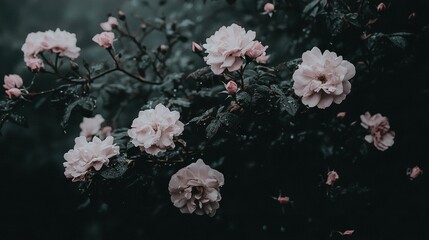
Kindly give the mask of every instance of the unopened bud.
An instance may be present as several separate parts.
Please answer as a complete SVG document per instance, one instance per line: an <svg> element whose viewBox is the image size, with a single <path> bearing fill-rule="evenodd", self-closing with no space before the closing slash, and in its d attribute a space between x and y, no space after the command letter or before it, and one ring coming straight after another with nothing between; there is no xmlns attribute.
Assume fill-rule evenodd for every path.
<svg viewBox="0 0 429 240"><path fill-rule="evenodd" d="M194 53L198 53L203 51L203 47L197 43L196 42L192 42L192 50Z"/></svg>
<svg viewBox="0 0 429 240"><path fill-rule="evenodd" d="M123 21L124 20L126 19L126 16L124 12L120 10L119 10L117 14L119 19Z"/></svg>
<svg viewBox="0 0 429 240"><path fill-rule="evenodd" d="M228 94L232 95L236 93L238 89L237 84L233 81L232 80L228 82L225 86L225 88L228 93Z"/></svg>
<svg viewBox="0 0 429 240"><path fill-rule="evenodd" d="M385 10L386 8L386 6L383 2L381 3L377 6L377 11L380 12Z"/></svg>
<svg viewBox="0 0 429 240"><path fill-rule="evenodd" d="M16 88L12 88L10 89L9 89L5 91L9 98L11 99L15 99L20 97L21 95L22 94L20 89Z"/></svg>

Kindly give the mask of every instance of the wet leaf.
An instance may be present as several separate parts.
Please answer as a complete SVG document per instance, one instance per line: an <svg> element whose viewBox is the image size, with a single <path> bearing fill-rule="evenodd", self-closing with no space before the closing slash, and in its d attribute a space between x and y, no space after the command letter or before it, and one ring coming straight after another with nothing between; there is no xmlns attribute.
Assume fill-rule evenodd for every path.
<svg viewBox="0 0 429 240"><path fill-rule="evenodd" d="M219 121L228 128L231 129L235 129L238 127L239 123L239 117L235 114L228 112L224 112L218 115L218 117Z"/></svg>
<svg viewBox="0 0 429 240"><path fill-rule="evenodd" d="M299 107L299 104L297 100L290 96L286 96L288 97L281 97L279 100L280 109L281 111L285 111L291 115L294 117Z"/></svg>
<svg viewBox="0 0 429 240"><path fill-rule="evenodd" d="M125 157L124 156L120 156L110 162L109 166L105 167L102 168L104 169L100 171L100 174L103 178L108 179L116 179L122 176L128 169L128 162L127 162Z"/></svg>
<svg viewBox="0 0 429 240"><path fill-rule="evenodd" d="M206 127L206 137L209 139L213 138L217 133L220 127L221 127L221 122L217 119L213 119L210 124Z"/></svg>
<svg viewBox="0 0 429 240"><path fill-rule="evenodd" d="M28 122L27 120L24 116L16 114L11 113L13 114L8 115L8 120L9 120L14 123L20 126L24 127L28 127Z"/></svg>

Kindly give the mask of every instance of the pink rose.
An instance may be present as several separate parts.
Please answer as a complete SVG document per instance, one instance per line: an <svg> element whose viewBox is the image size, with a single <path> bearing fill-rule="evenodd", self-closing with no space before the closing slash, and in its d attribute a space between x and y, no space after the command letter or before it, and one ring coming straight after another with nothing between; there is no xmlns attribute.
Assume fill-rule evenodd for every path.
<svg viewBox="0 0 429 240"><path fill-rule="evenodd" d="M19 88L21 88L23 84L23 82L22 78L18 75L14 74L9 74L11 75L5 75L4 78L4 83L3 87L6 89Z"/></svg>
<svg viewBox="0 0 429 240"><path fill-rule="evenodd" d="M232 80L228 82L225 86L225 88L228 93L228 94L232 95L236 93L238 89L237 84L233 81Z"/></svg>
<svg viewBox="0 0 429 240"><path fill-rule="evenodd" d="M38 54L44 51L50 51L54 53L57 53L61 56L65 56L74 59L79 56L80 48L76 47L76 41L77 43L76 35L65 31L61 31L60 29L56 29L56 31L49 30L45 32L40 32L32 33L28 34L27 38L21 49L24 53L24 60L29 68L33 71L38 71L44 67L43 61L39 57L38 59Z"/></svg>
<svg viewBox="0 0 429 240"><path fill-rule="evenodd" d="M100 23L100 27L105 31L112 31L112 29L117 27L119 25L118 20L114 17L110 16L110 18L109 16L107 22L104 22Z"/></svg>
<svg viewBox="0 0 429 240"><path fill-rule="evenodd" d="M408 169L407 172L407 176L408 174L411 180L412 180L418 177L423 174L423 171L417 166L413 167L412 169Z"/></svg>
<svg viewBox="0 0 429 240"><path fill-rule="evenodd" d="M257 34L253 31L245 31L245 29L233 23L232 25L227 27L223 26L210 37L206 39L206 43L203 46L208 54L204 59L215 74L222 74L226 69L231 72L238 70L241 68L245 54L253 45L253 41Z"/></svg>
<svg viewBox="0 0 429 240"><path fill-rule="evenodd" d="M98 138L99 137L94 137L92 141L88 142L85 136L80 136L75 139L75 144L74 149L69 150L68 152L64 154L64 159L67 161L63 163L65 170L64 174L67 178L71 178L73 182L86 180L86 175L88 172L93 170L98 171L102 168L103 165L108 165L110 158L119 154L119 147L113 144L113 137L109 136L103 141Z"/></svg>
<svg viewBox="0 0 429 240"><path fill-rule="evenodd" d="M326 184L330 186L331 186L339 179L339 175L335 171L331 171L327 173L327 177Z"/></svg>
<svg viewBox="0 0 429 240"><path fill-rule="evenodd" d="M206 214L211 217L215 215L216 211L219 207L219 201L221 200L220 187L224 185L224 178L223 174L212 168L204 163L200 158L196 163L192 163L186 167L181 169L171 177L168 189L170 193L172 201L175 207L178 207L182 213L192 214L193 213L200 215Z"/></svg>
<svg viewBox="0 0 429 240"><path fill-rule="evenodd" d="M316 106L319 108L323 109L330 106L334 102L337 104L341 103L351 91L351 85L349 81L355 74L355 66L334 53L327 50L322 54L319 48L315 47L310 51L306 51L302 56L303 61L293 75L294 82L293 87L295 94L302 97L303 104L312 107Z"/></svg>
<svg viewBox="0 0 429 240"><path fill-rule="evenodd" d="M184 124L179 120L180 116L180 113L176 111L171 111L162 104L158 104L155 108L139 112L138 118L134 119L131 127L128 131L128 135L132 138L131 142L137 147L140 147L140 150L152 155L156 155L160 152L165 152L169 148L174 148L175 146L173 138L180 135L184 129Z"/></svg>
<svg viewBox="0 0 429 240"><path fill-rule="evenodd" d="M20 97L21 95L22 94L20 89L14 88L10 88L12 89L9 89L5 91L9 98L11 99L15 99Z"/></svg>
<svg viewBox="0 0 429 240"><path fill-rule="evenodd" d="M369 143L373 143L375 147L379 150L384 151L391 147L394 143L395 132L390 130L389 122L387 118L378 113L373 116L371 116L369 112L364 113L366 114L360 116L361 120L361 125L365 128L369 130L370 134L365 136L365 140Z"/></svg>
<svg viewBox="0 0 429 240"><path fill-rule="evenodd" d="M265 52L268 47L269 46L264 46L258 41L254 41L251 48L248 51L247 49L246 56L247 56L253 59L258 63L262 63L264 64L267 62L268 58L268 57Z"/></svg>
<svg viewBox="0 0 429 240"><path fill-rule="evenodd" d="M192 50L195 54L197 52L201 52L203 51L203 47L195 42L192 42Z"/></svg>
<svg viewBox="0 0 429 240"><path fill-rule="evenodd" d="M113 32L102 32L101 34L97 34L91 39L99 45L104 48L108 48L112 47L115 36Z"/></svg>
<svg viewBox="0 0 429 240"><path fill-rule="evenodd" d="M48 51L52 51L53 53L57 53L61 56L65 56L71 59L75 59L79 56L80 48L76 47L76 43L77 41L75 33L70 33L66 31L61 31L58 27L55 31L49 30L44 33L44 41L42 44L43 50Z"/></svg>
<svg viewBox="0 0 429 240"><path fill-rule="evenodd" d="M99 114L97 114L92 118L88 118L84 117L82 123L80 123L81 133L80 131L80 136L84 136L88 138L92 138L94 136L98 134L101 128L101 124L105 121L103 117Z"/></svg>

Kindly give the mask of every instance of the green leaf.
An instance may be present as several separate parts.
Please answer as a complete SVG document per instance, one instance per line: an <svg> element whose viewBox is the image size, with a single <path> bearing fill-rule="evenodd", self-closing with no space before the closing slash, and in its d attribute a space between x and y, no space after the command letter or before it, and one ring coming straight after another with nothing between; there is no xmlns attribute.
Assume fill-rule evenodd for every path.
<svg viewBox="0 0 429 240"><path fill-rule="evenodd" d="M221 122L217 119L213 119L210 124L206 127L206 137L209 139L213 138L216 134L221 126Z"/></svg>
<svg viewBox="0 0 429 240"><path fill-rule="evenodd" d="M291 116L295 116L296 113L299 107L298 101L292 97L290 96L286 96L288 97L281 97L279 100L280 110L288 112Z"/></svg>
<svg viewBox="0 0 429 240"><path fill-rule="evenodd" d="M106 179L116 179L122 176L128 169L128 162L127 162L125 157L123 156L118 156L117 158L111 161L109 166L105 167L104 166L100 172L99 172L102 177Z"/></svg>
<svg viewBox="0 0 429 240"><path fill-rule="evenodd" d="M213 114L214 110L214 107L206 111L201 115L193 118L188 122L188 124L193 123L201 124L199 123L204 122L206 121L206 120L210 118L211 114Z"/></svg>
<svg viewBox="0 0 429 240"><path fill-rule="evenodd" d="M24 127L28 127L28 122L24 116L16 114L11 113L11 114L8 115L8 120L9 120L14 123L20 126Z"/></svg>
<svg viewBox="0 0 429 240"><path fill-rule="evenodd" d="M219 121L224 125L230 129L236 129L240 123L239 118L238 116L232 113L228 112L224 112L218 115L218 117Z"/></svg>
<svg viewBox="0 0 429 240"><path fill-rule="evenodd" d="M72 112L77 105L78 107L79 101L80 100L77 100L69 104L65 110L61 123L61 126L64 130L67 127L68 123L69 120Z"/></svg>
<svg viewBox="0 0 429 240"><path fill-rule="evenodd" d="M249 107L251 102L251 97L248 93L243 91L239 91L236 95L236 99L239 105L245 108Z"/></svg>

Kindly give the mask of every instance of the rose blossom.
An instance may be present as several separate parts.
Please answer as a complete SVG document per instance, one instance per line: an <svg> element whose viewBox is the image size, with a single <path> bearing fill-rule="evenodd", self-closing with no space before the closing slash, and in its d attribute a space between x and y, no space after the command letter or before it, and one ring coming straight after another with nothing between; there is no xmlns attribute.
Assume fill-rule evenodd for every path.
<svg viewBox="0 0 429 240"><path fill-rule="evenodd" d="M128 135L132 138L131 142L137 147L140 147L140 150L152 155L156 155L160 152L165 152L169 148L174 148L175 146L173 139L175 136L179 136L184 130L184 124L179 120L180 116L180 113L176 111L171 111L162 104L158 104L155 108L139 112L138 118L134 119L130 129L128 131Z"/></svg>
<svg viewBox="0 0 429 240"><path fill-rule="evenodd" d="M11 99L15 99L20 97L21 95L22 94L20 89L14 88L10 88L12 89L9 89L5 91L9 98Z"/></svg>
<svg viewBox="0 0 429 240"><path fill-rule="evenodd" d="M64 154L64 159L67 161L63 163L65 170L64 175L68 178L72 178L72 182L79 181L86 181L85 176L90 170L95 169L96 171L100 170L103 165L108 165L109 161L109 158L119 154L119 147L113 144L113 137L109 136L103 141L98 138L99 137L94 137L92 141L88 142L87 141L85 136L80 136L75 139L75 144L74 149L69 150L68 152Z"/></svg>
<svg viewBox="0 0 429 240"><path fill-rule="evenodd" d="M203 46L208 54L204 59L208 65L210 65L212 71L216 74L222 74L226 68L229 72L239 70L243 63L243 58L245 54L253 45L253 41L256 36L255 32L250 30L246 32L245 29L233 23L232 25L227 27L223 26L210 37L206 39L206 43Z"/></svg>
<svg viewBox="0 0 429 240"><path fill-rule="evenodd" d="M225 88L228 93L228 94L232 95L236 93L238 89L237 84L233 81L232 80L228 82L225 86Z"/></svg>
<svg viewBox="0 0 429 240"><path fill-rule="evenodd" d="M196 163L192 163L186 167L181 169L171 177L168 188L171 195L171 200L176 208L177 206L182 213L194 214L201 215L206 214L211 217L215 215L216 211L219 207L219 202L221 199L220 190L219 188L224 185L224 178L223 174L213 169L204 163L200 158Z"/></svg>
<svg viewBox="0 0 429 240"><path fill-rule="evenodd" d="M91 137L98 134L101 128L101 125L105 120L99 113L92 118L88 118L84 117L82 123L79 125L81 129L80 136Z"/></svg>
<svg viewBox="0 0 429 240"><path fill-rule="evenodd" d="M23 84L23 80L22 79L19 75L15 74L11 74L9 75L5 75L4 78L4 83L3 87L6 89L19 88L21 88Z"/></svg>
<svg viewBox="0 0 429 240"><path fill-rule="evenodd" d="M29 68L33 70L37 71L44 67L43 62L37 55L44 51L50 51L59 54L59 56L65 56L74 59L79 56L80 48L76 47L76 41L77 43L76 35L65 31L61 31L58 27L55 31L50 30L43 32L29 33L26 40L21 49L24 53L24 60Z"/></svg>
<svg viewBox="0 0 429 240"><path fill-rule="evenodd" d="M355 66L334 53L327 50L322 54L319 48L313 47L312 51L307 51L303 53L302 58L303 62L300 64L298 69L294 72L293 77L294 82L293 87L295 94L302 97L302 103L311 107L317 106L317 107L322 109L330 106L334 102L337 104L341 103L346 97L346 95L350 93L351 85L349 81L355 74Z"/></svg>
<svg viewBox="0 0 429 240"><path fill-rule="evenodd" d="M50 30L46 31L45 34L45 43L49 45L48 46L45 50L49 50L55 53L57 53L61 56L65 56L70 58L71 59L75 59L79 56L80 48L76 47L76 43L77 41L76 36L74 33L70 33L66 31L61 31L61 30L57 28L55 32Z"/></svg>
<svg viewBox="0 0 429 240"><path fill-rule="evenodd" d="M113 32L103 32L99 34L97 34L91 39L102 47L104 48L108 48L112 47L115 36Z"/></svg>
<svg viewBox="0 0 429 240"><path fill-rule="evenodd" d="M258 63L260 63L265 64L267 61L269 56L266 55L266 52L265 52L268 47L269 46L264 46L258 41L254 41L251 48L246 52L246 56L247 56L253 59Z"/></svg>
<svg viewBox="0 0 429 240"><path fill-rule="evenodd" d="M417 166L413 167L412 169L408 169L407 172L407 176L408 174L411 180L412 180L418 177L423 174L423 171Z"/></svg>
<svg viewBox="0 0 429 240"><path fill-rule="evenodd" d="M111 30L119 25L118 20L114 17L110 16L109 18L108 16L108 20L109 21L100 23L100 27L105 31L113 31Z"/></svg>
<svg viewBox="0 0 429 240"><path fill-rule="evenodd" d="M391 147L394 143L395 132L390 130L390 127L388 119L380 114L379 113L371 116L369 112L364 113L366 114L360 116L361 120L361 125L365 128L369 130L370 134L365 136L365 140L369 143L373 143L375 147L379 150L384 151Z"/></svg>
<svg viewBox="0 0 429 240"><path fill-rule="evenodd" d="M331 171L327 173L327 177L328 175L326 182L327 185L332 186L339 178L339 176L336 171Z"/></svg>

